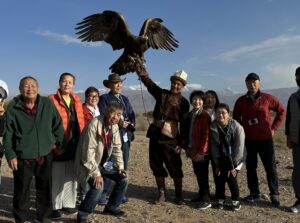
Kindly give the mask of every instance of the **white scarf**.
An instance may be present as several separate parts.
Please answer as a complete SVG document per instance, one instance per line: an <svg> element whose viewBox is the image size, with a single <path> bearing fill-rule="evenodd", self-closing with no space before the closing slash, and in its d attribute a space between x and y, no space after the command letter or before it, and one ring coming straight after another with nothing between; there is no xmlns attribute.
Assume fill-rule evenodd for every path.
<svg viewBox="0 0 300 223"><path fill-rule="evenodd" d="M100 112L98 106L95 107L95 108L87 104L86 107L87 105L87 107L90 111L93 117L93 118L99 116L100 114Z"/></svg>

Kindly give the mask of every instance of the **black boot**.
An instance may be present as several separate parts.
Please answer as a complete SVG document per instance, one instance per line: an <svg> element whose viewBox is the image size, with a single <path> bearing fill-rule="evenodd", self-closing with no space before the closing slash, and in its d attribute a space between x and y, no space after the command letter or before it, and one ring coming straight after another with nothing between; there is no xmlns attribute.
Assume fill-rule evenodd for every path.
<svg viewBox="0 0 300 223"><path fill-rule="evenodd" d="M166 192L165 185L165 177L155 177L158 189L158 197L155 201L155 203L161 203L166 201L166 195L165 197Z"/></svg>
<svg viewBox="0 0 300 223"><path fill-rule="evenodd" d="M174 181L175 191L175 203L179 205L185 204L184 203L182 188L182 178L174 178L173 181Z"/></svg>

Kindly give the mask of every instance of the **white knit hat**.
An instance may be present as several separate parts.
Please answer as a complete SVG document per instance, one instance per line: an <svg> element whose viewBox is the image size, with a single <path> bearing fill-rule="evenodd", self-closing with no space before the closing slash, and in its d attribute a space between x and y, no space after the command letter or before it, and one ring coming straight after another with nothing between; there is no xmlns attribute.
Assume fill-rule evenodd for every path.
<svg viewBox="0 0 300 223"><path fill-rule="evenodd" d="M182 85L186 85L187 81L187 78L188 74L183 70L179 70L175 72L170 78L171 82L173 80L178 80L184 84Z"/></svg>

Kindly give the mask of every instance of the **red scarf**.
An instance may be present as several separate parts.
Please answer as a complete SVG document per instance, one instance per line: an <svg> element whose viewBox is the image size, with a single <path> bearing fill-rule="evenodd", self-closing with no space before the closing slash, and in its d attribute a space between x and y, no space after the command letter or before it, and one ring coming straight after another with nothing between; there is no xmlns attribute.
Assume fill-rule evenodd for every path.
<svg viewBox="0 0 300 223"><path fill-rule="evenodd" d="M104 144L103 142L104 146L103 149L103 153L100 164L101 166L107 161L108 155L108 150L111 145L111 129L108 130L106 134L105 129L106 128L102 127L101 136L103 140Z"/></svg>

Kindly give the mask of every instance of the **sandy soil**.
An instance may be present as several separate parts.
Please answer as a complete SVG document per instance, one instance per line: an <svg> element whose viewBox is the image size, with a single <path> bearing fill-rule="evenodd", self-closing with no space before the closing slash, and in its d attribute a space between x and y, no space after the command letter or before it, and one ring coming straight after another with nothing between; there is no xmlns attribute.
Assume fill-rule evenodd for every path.
<svg viewBox="0 0 300 223"><path fill-rule="evenodd" d="M242 202L242 208L239 212L234 212L227 208L220 210L213 208L205 210L198 210L196 205L188 201L196 196L198 190L196 180L191 165L191 161L186 158L184 152L182 155L185 175L183 185L186 205L178 206L173 203L174 197L174 190L173 183L169 177L167 180L167 189L168 201L160 205L155 205L153 202L157 194L156 185L148 164L148 140L145 136L145 132L136 132L136 139L132 146L130 157L130 183L128 189L129 202L120 206L129 215L125 218L117 218L100 214L104 206L98 206L95 211L90 217L92 222L102 222L113 223L117 222L144 223L160 222L167 223L218 222L223 223L248 222L255 223L259 222L286 223L300 223L300 214L293 214L288 212L288 207L294 203L294 196L292 187L291 176L292 172L291 168L292 164L291 151L285 147L285 140L282 130L277 132L275 138L277 167L279 176L281 207L277 209L271 205L267 195L269 192L263 167L259 163L259 169L261 192L266 194L265 198L254 204ZM14 222L11 212L12 208L13 182L11 172L8 168L5 161L2 167L2 183L0 186L0 222ZM242 198L249 194L248 193L245 168L243 168L239 175L240 193ZM63 218L55 222L75 222L75 216L63 215ZM32 200L30 214L34 220L34 191L32 188ZM211 193L214 194L214 185L210 171L210 181ZM228 189L226 195L230 196Z"/></svg>

